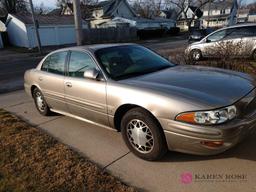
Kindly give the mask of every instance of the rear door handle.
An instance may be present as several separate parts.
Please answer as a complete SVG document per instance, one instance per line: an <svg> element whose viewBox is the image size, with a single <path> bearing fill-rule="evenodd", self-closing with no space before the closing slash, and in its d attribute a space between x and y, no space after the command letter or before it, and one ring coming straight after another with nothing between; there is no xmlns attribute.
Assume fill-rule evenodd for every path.
<svg viewBox="0 0 256 192"><path fill-rule="evenodd" d="M39 81L42 81L43 79L43 77L39 77Z"/></svg>
<svg viewBox="0 0 256 192"><path fill-rule="evenodd" d="M72 87L72 84L69 82L67 82L65 83L67 87Z"/></svg>

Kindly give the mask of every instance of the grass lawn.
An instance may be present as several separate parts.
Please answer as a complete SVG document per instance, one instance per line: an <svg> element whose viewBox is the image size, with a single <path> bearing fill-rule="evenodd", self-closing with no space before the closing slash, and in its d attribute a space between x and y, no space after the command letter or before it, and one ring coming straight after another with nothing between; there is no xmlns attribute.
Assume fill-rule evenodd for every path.
<svg viewBox="0 0 256 192"><path fill-rule="evenodd" d="M51 192L49 191L64 192L71 191L78 192L82 191L91 192L109 192L113 191L120 192L133 192L135 189L124 184L109 174L104 171L88 160L77 153L40 130L31 126L15 116L5 111L0 109L0 192L30 192L34 191Z"/></svg>

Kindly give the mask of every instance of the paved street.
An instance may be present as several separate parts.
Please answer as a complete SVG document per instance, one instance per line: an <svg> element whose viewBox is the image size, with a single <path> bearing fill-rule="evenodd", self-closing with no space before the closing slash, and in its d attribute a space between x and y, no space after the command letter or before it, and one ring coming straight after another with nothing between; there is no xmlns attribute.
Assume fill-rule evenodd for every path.
<svg viewBox="0 0 256 192"><path fill-rule="evenodd" d="M15 90L19 90L23 88L23 78L24 72L28 69L30 69L36 67L39 62L43 57L44 56L38 56L37 54L33 53L20 53L12 51L6 50L0 50L0 83L1 85L0 90L0 94L3 93L10 92ZM152 40L144 41L142 44L157 51L160 50L177 48L185 45L187 42L186 40L182 40L180 36L171 40L165 41L163 39L157 40ZM49 50L45 50L45 52L47 52L52 49L47 49Z"/></svg>
<svg viewBox="0 0 256 192"><path fill-rule="evenodd" d="M37 112L31 99L25 95L24 91L18 91L7 94L0 95L0 107L12 112L34 125L40 128L81 153L104 168L115 176L120 178L128 184L136 187L142 191L163 192L197 191L204 192L213 192L211 191L225 192L229 191L236 192L244 191L245 192L256 192L256 155L255 151L256 141L256 133L253 134L237 147L226 152L220 155L208 157L193 156L174 152L169 152L164 159L159 162L148 162L137 158L126 148L119 133L99 127L77 120L59 115L48 117L43 117ZM184 173L188 173L183 177L183 182L188 184L182 184L180 175ZM189 176L192 174L193 178L192 183ZM216 178L210 181L209 177Z"/></svg>

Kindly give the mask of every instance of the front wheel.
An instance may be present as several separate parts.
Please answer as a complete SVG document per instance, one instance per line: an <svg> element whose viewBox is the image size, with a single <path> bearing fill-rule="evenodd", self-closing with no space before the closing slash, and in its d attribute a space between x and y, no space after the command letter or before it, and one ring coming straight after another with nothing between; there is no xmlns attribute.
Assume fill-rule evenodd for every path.
<svg viewBox="0 0 256 192"><path fill-rule="evenodd" d="M135 108L130 110L126 113L122 119L121 124L121 130L123 138L126 144L131 151L137 156L143 159L147 160L151 160L151 161L160 159L167 151L167 146L162 128L160 126L150 113L140 108Z"/></svg>
<svg viewBox="0 0 256 192"><path fill-rule="evenodd" d="M200 50L196 49L194 51L193 49L190 53L190 58L194 61L200 61L202 58L202 54Z"/></svg>
<svg viewBox="0 0 256 192"><path fill-rule="evenodd" d="M50 110L47 104L41 91L37 88L36 87L33 91L33 97L36 107L40 114L46 116L50 115Z"/></svg>

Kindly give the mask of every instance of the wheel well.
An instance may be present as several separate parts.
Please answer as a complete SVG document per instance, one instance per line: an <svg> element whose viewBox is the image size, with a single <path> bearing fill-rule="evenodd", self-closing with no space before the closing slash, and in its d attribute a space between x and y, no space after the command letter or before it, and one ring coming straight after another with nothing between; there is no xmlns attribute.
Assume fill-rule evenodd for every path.
<svg viewBox="0 0 256 192"><path fill-rule="evenodd" d="M31 94L33 97L33 92L36 87L37 89L37 86L33 85L31 87Z"/></svg>
<svg viewBox="0 0 256 192"><path fill-rule="evenodd" d="M130 110L134 108L140 108L148 112L155 120L161 128L161 126L159 122L155 116L149 111L146 109L140 106L131 104L125 104L121 106L116 110L114 117L114 124L115 128L117 131L121 131L121 121L124 115Z"/></svg>
<svg viewBox="0 0 256 192"><path fill-rule="evenodd" d="M192 53L194 51L198 51L202 54L201 50L197 48L195 48L191 50L190 53Z"/></svg>

